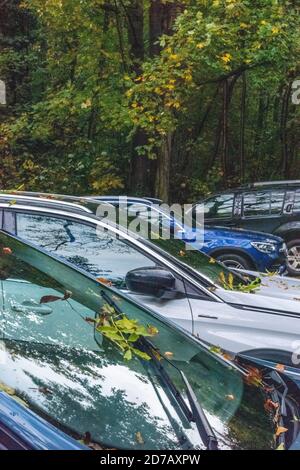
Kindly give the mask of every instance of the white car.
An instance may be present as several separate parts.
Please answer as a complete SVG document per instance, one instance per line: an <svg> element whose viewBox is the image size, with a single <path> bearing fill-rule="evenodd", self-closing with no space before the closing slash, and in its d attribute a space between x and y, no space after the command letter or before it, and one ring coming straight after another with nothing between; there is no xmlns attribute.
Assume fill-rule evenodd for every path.
<svg viewBox="0 0 300 470"><path fill-rule="evenodd" d="M147 241L95 217L97 202L74 198L37 195L0 194L0 214L1 228L39 246L65 259L98 278L100 282L112 284L138 301L163 315L203 340L234 354L244 354L260 360L292 367L296 373L299 366L300 351L300 280L276 276L260 276L261 284L257 285L257 277L231 271L198 251L185 251L183 241L176 239Z"/></svg>

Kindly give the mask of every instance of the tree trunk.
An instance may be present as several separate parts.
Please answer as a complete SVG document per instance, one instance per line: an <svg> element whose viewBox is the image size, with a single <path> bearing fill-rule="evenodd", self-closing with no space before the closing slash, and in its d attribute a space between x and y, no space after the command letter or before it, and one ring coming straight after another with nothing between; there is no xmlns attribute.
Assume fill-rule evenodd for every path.
<svg viewBox="0 0 300 470"><path fill-rule="evenodd" d="M240 129L240 182L243 183L245 182L245 129L246 107L246 99L247 89L246 76L245 71L242 76L242 83L241 102L241 106Z"/></svg>
<svg viewBox="0 0 300 470"><path fill-rule="evenodd" d="M175 2L169 3L162 0L150 0L149 19L150 52L151 56L159 55L161 48L159 43L159 39L163 34L171 35L174 21L183 8L180 2ZM156 162L156 171L155 196L161 198L164 202L169 202L169 195L170 177L172 161L172 143L173 137L170 133L163 141L161 149L159 149Z"/></svg>
<svg viewBox="0 0 300 470"><path fill-rule="evenodd" d="M222 113L222 145L221 160L221 164L225 186L227 184L228 172L228 121L229 99L229 84L227 78L223 83L223 90Z"/></svg>
<svg viewBox="0 0 300 470"><path fill-rule="evenodd" d="M172 141L172 135L170 132L165 138L163 142L161 150L160 157L157 162L157 168L155 186L155 192L156 196L163 200L164 202L168 203L169 201L170 173L171 167Z"/></svg>
<svg viewBox="0 0 300 470"><path fill-rule="evenodd" d="M141 73L141 65L145 55L144 44L144 4L143 0L136 0L131 2L130 6L126 7L125 8L128 26L128 34L130 51L131 65L131 71L138 75ZM132 141L132 150L130 168L129 186L135 193L141 196L145 196L152 193L153 189L151 186L151 178L149 178L150 167L151 163L147 157L138 153L138 147L145 145L147 142L147 134L141 129L137 129Z"/></svg>
<svg viewBox="0 0 300 470"><path fill-rule="evenodd" d="M288 119L289 105L291 94L292 80L286 86L283 93L282 100L281 110L280 125L281 152L281 166L283 177L287 179L289 172L289 155L288 140L287 123Z"/></svg>

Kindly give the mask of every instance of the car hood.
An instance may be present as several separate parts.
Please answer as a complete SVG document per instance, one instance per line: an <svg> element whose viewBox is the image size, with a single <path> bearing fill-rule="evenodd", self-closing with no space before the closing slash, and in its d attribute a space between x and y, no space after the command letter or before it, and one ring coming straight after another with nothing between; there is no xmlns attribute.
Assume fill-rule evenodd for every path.
<svg viewBox="0 0 300 470"><path fill-rule="evenodd" d="M228 238L232 238L235 240L239 239L243 240L254 241L261 241L265 242L268 240L278 243L282 243L282 238L269 234L257 231L252 231L236 228L228 228L220 226L211 226L204 224L204 234L205 238L215 237ZM185 232L189 233L190 232L195 233L195 231L189 227L185 227Z"/></svg>
<svg viewBox="0 0 300 470"><path fill-rule="evenodd" d="M261 278L261 286L253 293L247 293L236 291L231 291L220 288L217 289L218 296L228 303L234 303L261 308L266 308L270 310L296 313L300 315L300 280L296 279L279 276L271 276L255 273L250 273ZM273 303L270 303L270 297L276 299Z"/></svg>

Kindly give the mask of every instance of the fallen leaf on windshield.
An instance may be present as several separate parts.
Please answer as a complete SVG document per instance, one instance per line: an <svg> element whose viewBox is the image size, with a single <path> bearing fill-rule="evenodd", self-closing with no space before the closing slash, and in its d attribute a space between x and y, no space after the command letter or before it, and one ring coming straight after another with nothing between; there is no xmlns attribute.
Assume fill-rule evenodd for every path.
<svg viewBox="0 0 300 470"><path fill-rule="evenodd" d="M224 352L223 354L222 352L222 357L226 360L230 361L234 361L235 357L234 359L234 356L233 356L228 353Z"/></svg>
<svg viewBox="0 0 300 470"><path fill-rule="evenodd" d="M44 303L48 303L57 301L61 300L65 300L69 299L72 295L72 292L68 291L66 291L63 297L56 296L52 295L44 296L40 299L40 304Z"/></svg>
<svg viewBox="0 0 300 470"><path fill-rule="evenodd" d="M227 394L229 395L225 395L225 398L230 401L236 400L235 399L235 398L233 394Z"/></svg>
<svg viewBox="0 0 300 470"><path fill-rule="evenodd" d="M278 450L285 450L285 448L284 443L282 443L275 449Z"/></svg>
<svg viewBox="0 0 300 470"><path fill-rule="evenodd" d="M144 440L142 436L141 432L137 432L135 435L136 440L138 444L144 444Z"/></svg>
<svg viewBox="0 0 300 470"><path fill-rule="evenodd" d="M151 325L148 325L147 328L148 333L152 336L154 336L154 335L158 334L158 329L155 327Z"/></svg>
<svg viewBox="0 0 300 470"><path fill-rule="evenodd" d="M288 430L287 428L279 426L276 431L276 437L280 436L283 433L287 432Z"/></svg>
<svg viewBox="0 0 300 470"><path fill-rule="evenodd" d="M171 357L175 356L174 355L174 353L168 351L164 353L164 356L168 358Z"/></svg>
<svg viewBox="0 0 300 470"><path fill-rule="evenodd" d="M261 371L257 368L250 366L246 368L248 373L245 379L246 383L249 385L259 386L263 383L262 382L263 377Z"/></svg>
<svg viewBox="0 0 300 470"><path fill-rule="evenodd" d="M210 351L216 354L221 354L222 352L221 348L217 346L211 346L210 349Z"/></svg>
<svg viewBox="0 0 300 470"><path fill-rule="evenodd" d="M264 404L264 407L267 412L271 412L279 408L279 403L277 403L271 400L272 399L267 399Z"/></svg>
<svg viewBox="0 0 300 470"><path fill-rule="evenodd" d="M10 255L12 254L12 250L8 247L4 247L3 249L2 247L2 253L6 255Z"/></svg>
<svg viewBox="0 0 300 470"><path fill-rule="evenodd" d="M285 366L282 364L277 364L275 368L277 368L275 369L281 372L284 372L285 370Z"/></svg>
<svg viewBox="0 0 300 470"><path fill-rule="evenodd" d="M51 295L47 295L49 296L43 296L40 300L40 304L45 303L53 302L55 301L62 300L62 297L55 296Z"/></svg>
<svg viewBox="0 0 300 470"><path fill-rule="evenodd" d="M111 281L109 279L101 277L100 277L96 279L98 282L104 284L108 286L112 286L113 285Z"/></svg>

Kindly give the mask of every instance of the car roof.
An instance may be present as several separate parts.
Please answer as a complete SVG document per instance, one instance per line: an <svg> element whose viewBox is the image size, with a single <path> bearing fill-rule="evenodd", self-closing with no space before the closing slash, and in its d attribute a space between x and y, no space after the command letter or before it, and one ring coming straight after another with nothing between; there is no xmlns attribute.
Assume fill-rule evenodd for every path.
<svg viewBox="0 0 300 470"><path fill-rule="evenodd" d="M159 204L163 202L159 199L153 198L143 198L128 196L81 196L83 197L49 193L37 192L15 191L0 191L0 202L7 202L12 205L24 203L35 206L41 206L49 208L62 208L77 212L83 212L92 214L96 214L99 202L114 203L118 202L122 198L130 203L142 203L146 205Z"/></svg>
<svg viewBox="0 0 300 470"><path fill-rule="evenodd" d="M43 207L61 209L66 209L72 212L80 212L92 214L95 214L99 204L96 200L80 197L65 195L61 195L48 193L36 192L12 191L0 191L0 202L6 202L12 206L25 204L37 207Z"/></svg>

